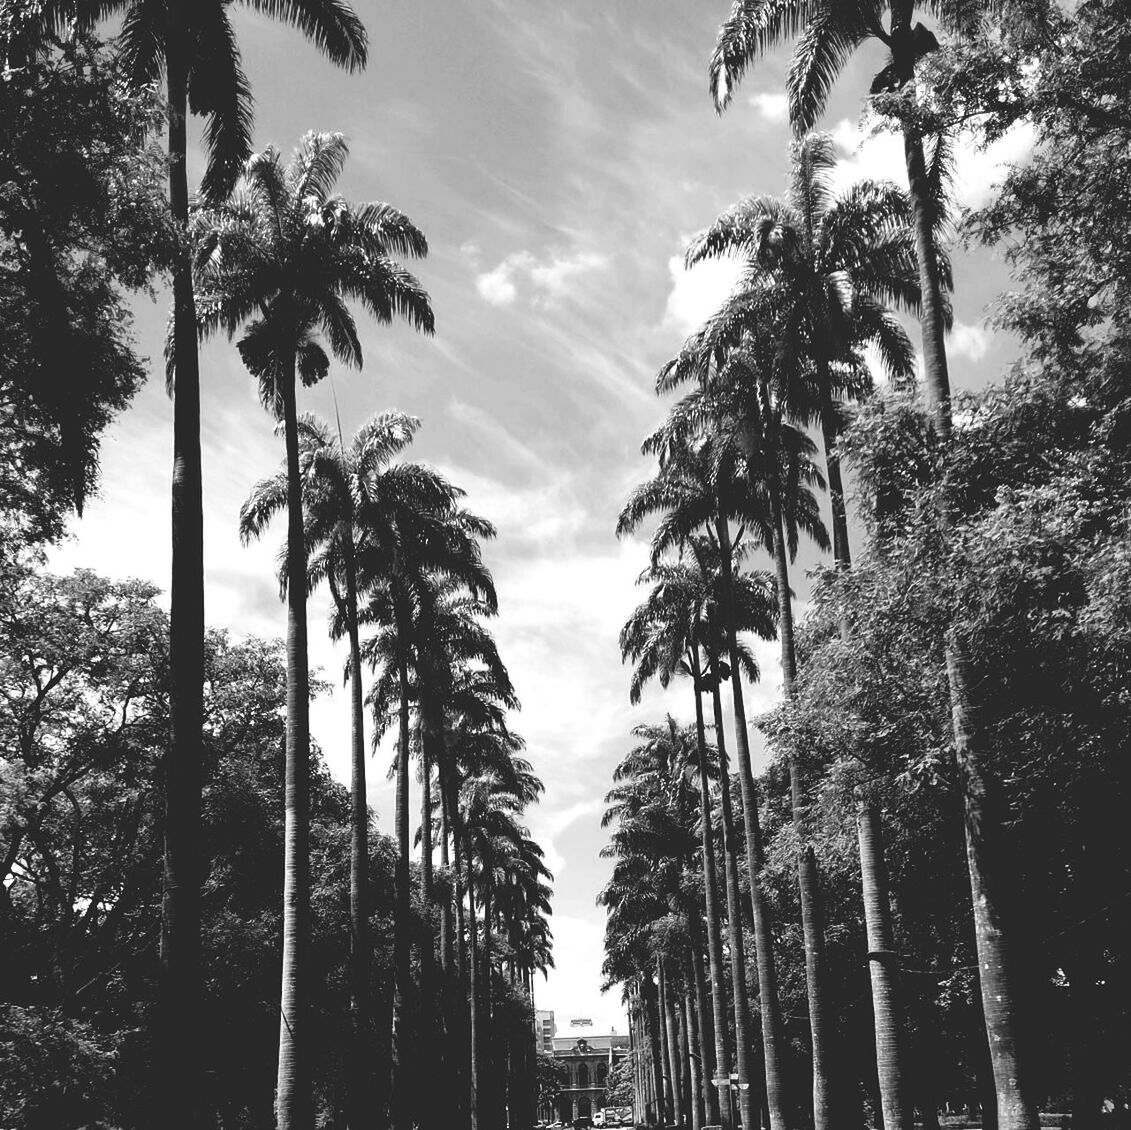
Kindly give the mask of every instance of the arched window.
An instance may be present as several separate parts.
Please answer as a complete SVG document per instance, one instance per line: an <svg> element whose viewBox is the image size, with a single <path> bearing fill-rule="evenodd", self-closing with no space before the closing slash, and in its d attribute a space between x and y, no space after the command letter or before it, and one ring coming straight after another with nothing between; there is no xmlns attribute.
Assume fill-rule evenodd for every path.
<svg viewBox="0 0 1131 1130"><path fill-rule="evenodd" d="M596 1082L598 1086L605 1086L608 1075L608 1066L606 1062L602 1060L597 1064L596 1071Z"/></svg>
<svg viewBox="0 0 1131 1130"><path fill-rule="evenodd" d="M589 1069L587 1064L583 1062L578 1066L577 1079L577 1085L581 1088L589 1087Z"/></svg>
<svg viewBox="0 0 1131 1130"><path fill-rule="evenodd" d="M592 1113L591 1103L589 1097L583 1097L578 1100L577 1104L578 1118L590 1117Z"/></svg>

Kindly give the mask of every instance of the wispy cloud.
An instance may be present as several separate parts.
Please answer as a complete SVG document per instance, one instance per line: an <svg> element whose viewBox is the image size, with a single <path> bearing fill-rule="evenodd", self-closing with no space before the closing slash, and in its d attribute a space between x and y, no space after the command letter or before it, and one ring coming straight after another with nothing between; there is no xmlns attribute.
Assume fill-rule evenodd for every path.
<svg viewBox="0 0 1131 1130"><path fill-rule="evenodd" d="M541 259L525 249L511 254L489 271L476 275L476 286L481 297L492 305L503 306L512 304L518 295L520 282L528 284L535 303L546 305L572 294L584 275L603 269L609 262L608 256L592 251L564 252L550 249Z"/></svg>

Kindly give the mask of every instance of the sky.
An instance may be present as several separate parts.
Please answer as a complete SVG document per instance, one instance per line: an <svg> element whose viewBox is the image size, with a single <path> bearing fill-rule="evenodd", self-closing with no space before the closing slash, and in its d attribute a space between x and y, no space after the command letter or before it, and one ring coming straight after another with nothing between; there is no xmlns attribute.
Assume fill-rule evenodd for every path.
<svg viewBox="0 0 1131 1130"><path fill-rule="evenodd" d="M300 391L300 409L340 421L347 437L375 413L396 408L424 422L407 456L434 466L467 491L467 505L499 527L485 554L499 592L500 614L493 628L524 708L514 721L547 792L528 820L554 874L554 971L535 987L537 1007L554 1010L560 1032L578 1017L592 1021L591 1032L626 1031L619 991L600 994L603 914L594 901L610 870L601 859L603 797L635 724L693 712L686 688L650 692L632 709L617 645L619 627L643 594L633 584L647 562L647 538L616 540L615 519L630 488L652 473L638 446L666 411L653 392L654 374L733 286L738 266L725 260L684 272L681 257L690 237L741 196L784 191L790 139L784 93L785 51L765 59L746 79L725 116L714 114L705 69L726 0L572 0L354 0L371 36L369 67L358 76L336 71L293 31L237 6L232 10L257 105L255 145L290 151L307 129L342 131L351 147L339 190L351 201L383 200L403 210L427 234L430 256L414 268L431 296L437 321L434 339L359 319L365 362L361 372L337 367L320 387ZM285 625L274 574L282 522L257 545L239 545L237 513L254 482L279 468L283 445L231 343L219 339L202 350L206 617L234 634L280 637ZM149 358L152 377L103 440L101 492L50 561L57 572L80 566L168 585L171 418L160 362L169 295L135 303L137 350ZM949 341L953 384L972 388L1002 373L1014 354L1013 342L984 325L991 303L1008 281L1003 265L987 250L956 248L956 324ZM843 157L841 184L867 176L904 182L901 142L861 124L864 94L882 59L865 51L852 61L837 86L824 121ZM336 689L312 707L312 732L337 779L348 781L348 705L339 687L344 657L324 636L328 599L321 593L310 602L311 658ZM1032 139L1022 128L986 152L960 142L956 193L961 204L985 203L1005 162L1024 160ZM368 796L382 831L390 833L393 807L387 747L370 760ZM749 716L771 707L781 691L774 644L757 644L762 681L746 692ZM811 552L801 557L795 581L802 604Z"/></svg>

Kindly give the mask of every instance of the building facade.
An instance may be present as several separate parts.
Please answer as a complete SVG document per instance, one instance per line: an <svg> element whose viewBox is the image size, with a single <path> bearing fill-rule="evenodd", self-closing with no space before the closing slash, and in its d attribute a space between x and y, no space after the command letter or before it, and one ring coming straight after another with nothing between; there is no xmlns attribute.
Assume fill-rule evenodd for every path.
<svg viewBox="0 0 1131 1130"><path fill-rule="evenodd" d="M551 1010L535 1010L535 1035L537 1046L539 1051L549 1055L554 1055L554 1038L556 1034L555 1013Z"/></svg>
<svg viewBox="0 0 1131 1130"><path fill-rule="evenodd" d="M568 1124L577 1118L590 1117L603 1108L606 1084L612 1067L629 1053L629 1037L612 1034L580 1037L553 1038L553 1054L555 1059L565 1067L567 1075L564 1085L559 1092L555 1110L542 1112L544 1117Z"/></svg>

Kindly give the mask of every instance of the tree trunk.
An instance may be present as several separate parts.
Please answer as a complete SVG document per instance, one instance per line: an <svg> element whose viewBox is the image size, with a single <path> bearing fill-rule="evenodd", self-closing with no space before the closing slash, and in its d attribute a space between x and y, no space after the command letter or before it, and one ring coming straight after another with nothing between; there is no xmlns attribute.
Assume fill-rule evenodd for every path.
<svg viewBox="0 0 1131 1130"><path fill-rule="evenodd" d="M288 483L286 744L282 974L276 1116L278 1130L309 1130L312 1110L305 1028L308 996L307 973L310 932L309 835L309 692L306 606L306 563L295 385L295 358L292 350L283 383L284 422Z"/></svg>
<svg viewBox="0 0 1131 1130"><path fill-rule="evenodd" d="M479 1130L479 1099L480 1087L478 1039L479 1005L478 999L479 989L479 963L477 929L474 895L474 880L471 857L468 851L467 865L468 925L469 949L468 963L469 975L469 1052L470 1059L469 1082L469 1119L471 1130Z"/></svg>
<svg viewBox="0 0 1131 1130"><path fill-rule="evenodd" d="M409 1077L409 1035L411 986L409 812L410 692L407 654L408 625L401 623L397 627L399 637L398 673L400 686L399 731L396 778L395 824L398 847L395 876L394 941L394 980L391 1055L392 1080L391 1101L391 1130L412 1130L410 1099L416 1091Z"/></svg>
<svg viewBox="0 0 1131 1130"><path fill-rule="evenodd" d="M204 659L204 584L199 360L190 250L185 245L177 250L173 269L175 382L173 405L173 461L171 486L170 695L171 733L164 768L165 794L165 843L160 953L159 1068L169 1124L175 1130L203 1126L200 1056L201 946L200 929L202 748ZM181 47L188 43L188 0L171 0L167 7L168 35L166 57L170 208L174 222L183 233L189 220L186 156L187 70Z"/></svg>
<svg viewBox="0 0 1131 1130"><path fill-rule="evenodd" d="M890 913L888 880L884 859L880 814L875 800L858 791L857 827L874 1018L877 1072L885 1130L912 1130L913 1113L906 1096L902 1042L903 1021L899 995L898 957L895 953Z"/></svg>
<svg viewBox="0 0 1131 1130"><path fill-rule="evenodd" d="M769 1112L771 1130L787 1130L788 1124L783 1025L779 996L770 911L760 880L763 862L757 794L753 777L741 681L734 600L732 550L728 524L724 518L717 522L722 570L723 594L736 735L740 786L744 820L752 915L755 939L767 1108Z"/></svg>
<svg viewBox="0 0 1131 1130"><path fill-rule="evenodd" d="M672 1120L676 1126L683 1126L684 1122L679 1065L679 1049L669 985L666 978L664 964L661 958L658 964L659 976L660 1006L662 1017L662 1030L666 1037L667 1060L670 1086Z"/></svg>
<svg viewBox="0 0 1131 1130"><path fill-rule="evenodd" d="M969 663L963 642L953 630L947 635L946 660L955 738L956 761L964 800L967 857L971 889L982 1003L997 1100L999 1130L1039 1130L1038 1114L1030 1094L1023 1048L1023 1027L1020 1015L1020 984L1006 921L1006 876L1010 870L1004 863L1003 822L995 786L985 767L977 716L970 691Z"/></svg>
<svg viewBox="0 0 1131 1130"><path fill-rule="evenodd" d="M349 1130L360 1130L367 1123L372 1104L368 1086L369 982L369 948L367 883L369 856L362 675L358 624L356 563L352 534L346 534L346 612L350 653L351 732L351 781L350 942L352 1046L348 1084L347 1117Z"/></svg>
<svg viewBox="0 0 1131 1130"><path fill-rule="evenodd" d="M691 1130L701 1130L703 1124L703 1078L702 1061L699 1051L699 1036L695 1006L691 992L685 992L683 998L685 1044L684 1055L689 1067L690 1084L689 1107Z"/></svg>
<svg viewBox="0 0 1131 1130"><path fill-rule="evenodd" d="M903 131L905 157L912 214L912 225L919 270L921 297L920 322L927 396L935 429L939 439L945 443L951 434L950 389L944 334L942 295L935 251L933 213L930 198L922 139L912 126L906 124Z"/></svg>
<svg viewBox="0 0 1131 1130"><path fill-rule="evenodd" d="M649 973L642 978L642 994L650 1063L651 1067L650 1080L658 1123L661 1127L665 1125L663 1061L658 1003L658 991Z"/></svg>
<svg viewBox="0 0 1131 1130"><path fill-rule="evenodd" d="M827 1046L827 1008L824 963L824 944L819 883L815 857L807 838L804 791L796 758L789 758L792 817L798 843L797 872L801 906L812 1055L814 1130L830 1130L832 1123L832 1073ZM778 596L784 694L787 701L794 695L796 667L791 595L780 496L775 490L772 498L774 553Z"/></svg>
<svg viewBox="0 0 1131 1130"><path fill-rule="evenodd" d="M737 1097L741 1121L744 1128L755 1126L753 1112L760 1109L762 1088L759 1084L755 1051L753 1047L753 1028L747 985L741 902L736 857L735 819L730 791L729 766L725 742L720 689L716 678L712 694L719 763L723 829L724 869L726 889L728 924L728 942L730 950L735 1023ZM716 670L718 657L712 657ZM737 672L732 669L732 678L737 677Z"/></svg>
<svg viewBox="0 0 1131 1130"><path fill-rule="evenodd" d="M431 787L432 769L430 737L421 707L420 746L421 772L421 861L420 886L424 924L419 950L420 969L418 991L420 1000L419 1047L417 1062L427 1070L434 1070L442 1075L445 1069L443 1050L437 1038L440 1030L441 1011L436 991L435 960L433 945L433 913L432 822ZM419 1093L420 1115L425 1124L436 1124L439 1119L441 1092L432 1087L420 1086Z"/></svg>
<svg viewBox="0 0 1131 1130"><path fill-rule="evenodd" d="M836 450L837 426L830 394L828 390L830 378L826 367L821 414L822 433L825 452L826 475L831 507L834 561L838 568L847 569L851 564L851 555L848 531L846 505L839 454Z"/></svg>
<svg viewBox="0 0 1131 1130"><path fill-rule="evenodd" d="M726 995L723 981L725 974L723 960L711 813L701 681L697 656L691 655L696 706L702 861L705 894L712 1004L714 1015L715 1057L716 1074L712 1086L718 1081L719 1123L723 1130L732 1130L733 1124L730 1084L730 1057L728 1044Z"/></svg>
<svg viewBox="0 0 1131 1130"><path fill-rule="evenodd" d="M710 1125L717 1125L719 1121L718 1089L711 1083L716 1074L713 1044L714 1018L712 995L706 986L706 977L703 958L703 942L698 908L692 908L688 915L689 944L698 1020L697 1029L698 1047L702 1069L702 1091L706 1122Z"/></svg>
<svg viewBox="0 0 1131 1130"><path fill-rule="evenodd" d="M662 1083L660 1111L660 1122L665 1125L673 1120L674 1102L674 1074L672 1070L672 1059L670 1037L667 1025L662 959L657 958L657 983L658 989L657 1026L660 1054L660 1078Z"/></svg>

